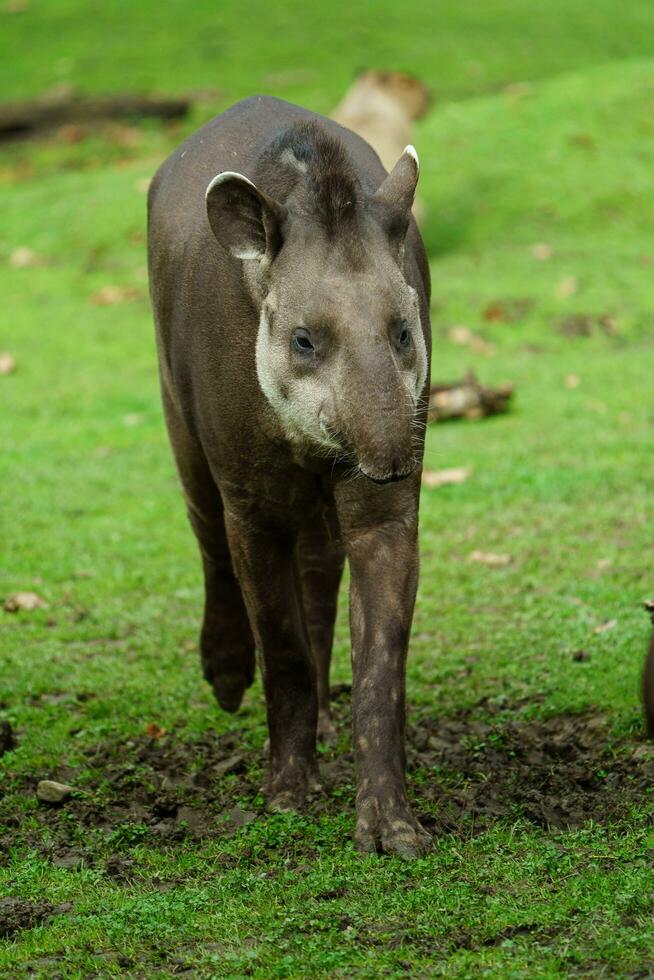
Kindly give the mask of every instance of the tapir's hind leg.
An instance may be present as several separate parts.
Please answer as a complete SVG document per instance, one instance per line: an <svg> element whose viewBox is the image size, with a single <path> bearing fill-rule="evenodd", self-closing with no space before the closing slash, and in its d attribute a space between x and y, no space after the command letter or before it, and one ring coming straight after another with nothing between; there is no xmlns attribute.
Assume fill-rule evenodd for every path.
<svg viewBox="0 0 654 980"><path fill-rule="evenodd" d="M201 550L205 582L205 608L200 640L201 656L204 676L211 685L221 707L228 712L235 712L240 705L245 689L253 682L255 670L255 646L240 588L233 570L225 529L222 499L201 449L190 434L164 392L164 404L171 441L186 499L189 518Z"/></svg>
<svg viewBox="0 0 654 980"><path fill-rule="evenodd" d="M344 547L335 533L330 533L330 527L337 527L334 508L323 523L319 521L301 531L297 547L306 624L317 672L318 714L318 737L330 743L335 737L335 731L330 715L329 690L329 675L339 586L342 575L344 562Z"/></svg>

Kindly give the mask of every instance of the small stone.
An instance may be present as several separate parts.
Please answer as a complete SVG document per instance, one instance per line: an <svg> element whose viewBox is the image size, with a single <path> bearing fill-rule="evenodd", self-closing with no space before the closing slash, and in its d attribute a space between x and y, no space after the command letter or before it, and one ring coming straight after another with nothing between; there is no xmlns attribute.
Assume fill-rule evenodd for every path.
<svg viewBox="0 0 654 980"><path fill-rule="evenodd" d="M8 612L28 611L32 611L39 608L47 608L47 603L38 594L31 592L16 592L6 597L4 603L4 610Z"/></svg>
<svg viewBox="0 0 654 980"><path fill-rule="evenodd" d="M37 784L36 794L39 800L51 804L61 804L75 791L73 787L66 784L50 780L42 780Z"/></svg>
<svg viewBox="0 0 654 980"><path fill-rule="evenodd" d="M70 853L63 855L54 858L52 862L54 866L60 868L68 870L75 870L83 867L85 863L83 855L75 852L70 852Z"/></svg>
<svg viewBox="0 0 654 980"><path fill-rule="evenodd" d="M231 810L229 815L232 822L235 826L240 828L252 822L256 819L256 814L250 811L244 811L237 807L235 807Z"/></svg>
<svg viewBox="0 0 654 980"><path fill-rule="evenodd" d="M241 772L245 767L245 756L242 754L235 754L217 763L213 767L213 773L219 778L227 774Z"/></svg>

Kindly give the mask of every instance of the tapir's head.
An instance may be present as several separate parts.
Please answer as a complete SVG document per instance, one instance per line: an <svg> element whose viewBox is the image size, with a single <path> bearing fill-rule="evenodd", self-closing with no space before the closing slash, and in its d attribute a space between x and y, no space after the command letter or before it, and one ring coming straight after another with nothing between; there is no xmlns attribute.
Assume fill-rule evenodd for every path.
<svg viewBox="0 0 654 980"><path fill-rule="evenodd" d="M415 469L414 433L428 365L417 294L404 277L404 247L418 175L418 157L409 146L379 189L366 195L355 176L344 171L346 158L341 148L330 140L331 158L325 162L315 148L286 147L277 158L293 188L282 204L239 173L220 173L207 188L207 212L214 235L225 249L246 264L246 275L262 305L255 353L259 385L278 416L288 438L355 464L367 478L382 483L405 478Z"/></svg>

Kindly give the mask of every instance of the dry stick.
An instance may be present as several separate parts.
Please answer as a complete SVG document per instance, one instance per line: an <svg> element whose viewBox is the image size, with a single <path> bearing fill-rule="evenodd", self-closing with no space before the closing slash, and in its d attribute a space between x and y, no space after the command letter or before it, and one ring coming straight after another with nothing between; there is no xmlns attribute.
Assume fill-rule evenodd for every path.
<svg viewBox="0 0 654 980"><path fill-rule="evenodd" d="M453 383L432 385L429 402L429 421L444 421L460 418L479 418L509 411L514 386L508 383L495 388L486 387L481 385L474 373L470 371L467 376L461 380Z"/></svg>
<svg viewBox="0 0 654 980"><path fill-rule="evenodd" d="M41 131L54 129L65 124L112 119L130 119L136 117L151 116L166 120L181 118L187 114L191 104L189 99L126 94L119 94L111 96L85 96L73 95L60 98L47 98L0 104L0 141L29 137Z"/></svg>

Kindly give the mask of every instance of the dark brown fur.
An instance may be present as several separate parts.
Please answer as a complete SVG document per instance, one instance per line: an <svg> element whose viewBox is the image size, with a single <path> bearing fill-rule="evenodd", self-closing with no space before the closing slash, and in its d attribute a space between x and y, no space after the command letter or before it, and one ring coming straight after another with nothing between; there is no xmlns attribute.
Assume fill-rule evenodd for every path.
<svg viewBox="0 0 654 980"><path fill-rule="evenodd" d="M645 712L648 736L654 739L654 636L650 642L648 654L645 667L643 686Z"/></svg>
<svg viewBox="0 0 654 980"><path fill-rule="evenodd" d="M389 179L369 145L334 123L275 99L253 98L208 123L169 158L154 179L149 200L149 260L165 415L192 523L203 556L206 596L201 648L204 671L224 709L235 711L255 672L255 646L261 657L271 749L266 791L272 808L297 807L317 784L316 731L329 736L329 668L338 588L345 557L350 565L350 618L353 666L353 719L358 781L356 842L360 849L408 854L421 853L429 840L408 807L404 771L405 662L418 577L418 505L428 379L414 408L402 379L418 371L419 357L429 357L429 274L424 250L410 213L417 168L410 155L403 157ZM311 326L317 350L313 374L295 365L286 341L301 318ZM275 409L262 390L254 351L260 335L271 348L264 358L279 405ZM230 178L208 200L210 227L203 194L215 174L235 170L256 183L256 189ZM323 423L342 450L321 451L300 426ZM396 319L415 316L411 321L414 353L398 351ZM299 412L298 433L279 414L289 403Z"/></svg>

